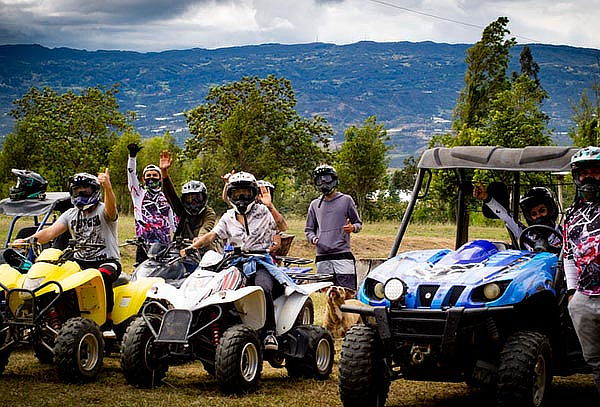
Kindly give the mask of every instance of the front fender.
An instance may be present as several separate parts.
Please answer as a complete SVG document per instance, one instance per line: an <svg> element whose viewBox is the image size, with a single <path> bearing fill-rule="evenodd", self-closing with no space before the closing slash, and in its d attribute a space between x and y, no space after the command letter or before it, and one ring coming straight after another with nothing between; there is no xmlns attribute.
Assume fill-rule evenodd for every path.
<svg viewBox="0 0 600 407"><path fill-rule="evenodd" d="M104 282L99 271L95 269L87 269L71 275L58 282L61 286L64 293L71 290L75 291L82 316L92 320L101 326L106 320L106 299ZM47 291L53 291L58 292L58 288L53 285L49 285L46 289L40 291L39 296Z"/></svg>
<svg viewBox="0 0 600 407"><path fill-rule="evenodd" d="M116 325L120 324L129 318L138 314L141 308L148 296L149 289L153 286L165 282L162 278L155 277L153 278L143 278L129 283L125 285L114 288L114 297L115 299L112 314L112 320Z"/></svg>
<svg viewBox="0 0 600 407"><path fill-rule="evenodd" d="M255 286L251 286L233 290L223 290L207 298L203 301L199 303L197 308L204 308L211 305L216 305L228 303L233 303L240 316L242 323L250 327L255 330L261 329L264 325L266 317L266 307L264 293L261 287Z"/></svg>
<svg viewBox="0 0 600 407"><path fill-rule="evenodd" d="M0 283L6 287L6 288L11 289L16 287L20 287L22 284L23 275L19 272L7 264L2 264L0 267ZM0 286L0 292L3 290Z"/></svg>

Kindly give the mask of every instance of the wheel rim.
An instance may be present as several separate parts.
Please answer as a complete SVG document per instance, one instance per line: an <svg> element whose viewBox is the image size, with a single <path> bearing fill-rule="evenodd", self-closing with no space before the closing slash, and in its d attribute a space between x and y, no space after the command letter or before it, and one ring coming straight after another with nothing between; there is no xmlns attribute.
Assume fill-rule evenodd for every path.
<svg viewBox="0 0 600 407"><path fill-rule="evenodd" d="M331 360L331 346L328 340L323 337L318 343L316 351L316 365L319 372L325 372L329 367Z"/></svg>
<svg viewBox="0 0 600 407"><path fill-rule="evenodd" d="M243 378L247 383L253 381L256 376L258 369L259 361L258 352L256 346L252 343L246 343L242 350L240 361L240 371Z"/></svg>
<svg viewBox="0 0 600 407"><path fill-rule="evenodd" d="M536 363L534 367L533 399L533 405L537 407L542 405L546 388L546 379L547 375L546 366L546 361L543 355L538 355Z"/></svg>
<svg viewBox="0 0 600 407"><path fill-rule="evenodd" d="M154 346L154 341L151 335L146 342L144 352L144 358L145 364L149 371L153 371L157 369L158 363L156 354Z"/></svg>
<svg viewBox="0 0 600 407"><path fill-rule="evenodd" d="M94 369L98 363L99 357L99 345L98 338L92 333L86 333L81 339L79 343L77 355L77 361L82 371L88 372Z"/></svg>

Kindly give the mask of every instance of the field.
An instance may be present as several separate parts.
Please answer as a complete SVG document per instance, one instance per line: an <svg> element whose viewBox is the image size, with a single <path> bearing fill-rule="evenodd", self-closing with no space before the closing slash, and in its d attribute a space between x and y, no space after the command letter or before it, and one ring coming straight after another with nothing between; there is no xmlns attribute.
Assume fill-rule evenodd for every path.
<svg viewBox="0 0 600 407"><path fill-rule="evenodd" d="M339 406L337 361L341 344L340 339L335 343L338 350L333 373L329 380L322 382L311 380L290 380L284 370L274 369L265 364L259 393L239 397L226 397L218 393L216 384L197 362L169 369L164 386L150 390L137 389L127 385L120 371L118 358L114 355L105 359L105 367L97 382L79 385L65 385L57 380L52 367L40 364L28 349L14 352L4 374L0 378L0 406L59 406L84 405L107 406L142 406L151 405L156 407L187 406ZM491 404L484 394L469 388L464 383L440 383L404 381L400 380L392 383L387 406L456 407L487 406ZM353 251L358 258L387 257L395 236L397 225L389 223L366 224L361 233L352 236ZM593 401L594 388L590 375L577 375L566 378L556 378L550 406L562 407L566 404L588 407L597 406ZM430 247L452 247L454 240L454 227L449 224L425 224L411 226L400 250ZM289 232L296 236L289 255L311 258L315 254L303 237L303 219L291 219ZM495 240L508 240L506 232L501 227L475 228L471 229L471 238L491 238ZM121 217L119 236L121 241L133 236L133 223L130 217ZM124 270L130 270L133 263L134 249L125 246L122 250ZM322 293L315 296L317 322L321 322L324 302ZM0 238L4 240L8 226L8 219L0 216Z"/></svg>

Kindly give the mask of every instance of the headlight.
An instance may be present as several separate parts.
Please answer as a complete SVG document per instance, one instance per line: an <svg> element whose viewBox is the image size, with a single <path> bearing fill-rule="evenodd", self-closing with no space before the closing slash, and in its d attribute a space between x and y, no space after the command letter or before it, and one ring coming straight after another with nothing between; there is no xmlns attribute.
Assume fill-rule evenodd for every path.
<svg viewBox="0 0 600 407"><path fill-rule="evenodd" d="M26 278L23 284L23 288L27 290L33 290L39 287L41 284L45 279L44 277L39 277L41 278L35 278L29 279L31 278Z"/></svg>
<svg viewBox="0 0 600 407"><path fill-rule="evenodd" d="M396 301L400 299L405 292L405 288L404 284L400 279L392 278L386 282L384 289L384 294L386 298L390 301Z"/></svg>
<svg viewBox="0 0 600 407"><path fill-rule="evenodd" d="M373 289L373 293L377 299L384 299L385 295L384 288L384 284L380 282L378 282L374 285Z"/></svg>
<svg viewBox="0 0 600 407"><path fill-rule="evenodd" d="M494 300L498 298L501 295L502 291L501 287L497 284L495 283L491 283L486 285L485 285L483 289L483 293L486 299L490 300Z"/></svg>

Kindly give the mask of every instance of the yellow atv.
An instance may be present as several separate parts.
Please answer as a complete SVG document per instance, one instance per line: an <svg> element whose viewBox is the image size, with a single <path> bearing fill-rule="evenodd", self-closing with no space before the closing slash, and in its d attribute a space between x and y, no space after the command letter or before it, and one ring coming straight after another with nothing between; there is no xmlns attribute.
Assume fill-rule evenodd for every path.
<svg viewBox="0 0 600 407"><path fill-rule="evenodd" d="M77 251L99 247L98 245L80 244L71 239L65 251L49 248L42 251L27 273L23 274L7 264L0 264L0 374L5 370L11 351L18 345L31 345L39 361L43 363L54 363L57 367L59 377L66 382L92 381L98 374L102 365L105 343L100 327L107 321L105 285L98 269L82 269L72 258ZM128 282L126 278L116 282L114 290L115 303L112 316L115 335L108 335L109 340L119 340L131 320L136 317L146 298L146 294L151 285L163 280L157 277ZM35 247L40 247L35 243L30 244Z"/></svg>

